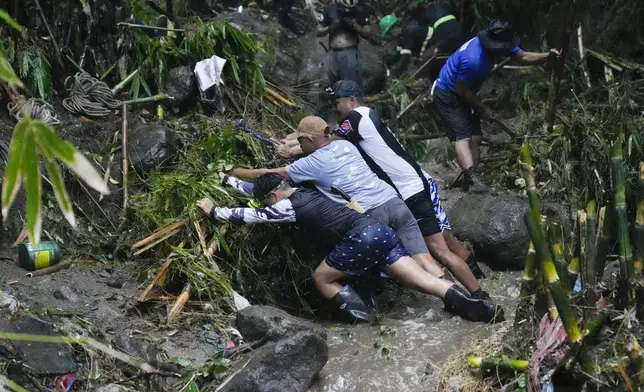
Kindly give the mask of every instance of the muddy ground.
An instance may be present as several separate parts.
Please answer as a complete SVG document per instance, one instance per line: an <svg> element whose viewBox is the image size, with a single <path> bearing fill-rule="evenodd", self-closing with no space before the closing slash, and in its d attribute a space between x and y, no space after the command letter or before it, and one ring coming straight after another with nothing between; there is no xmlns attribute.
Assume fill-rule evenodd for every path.
<svg viewBox="0 0 644 392"><path fill-rule="evenodd" d="M47 276L27 278L25 271L16 265L17 250L7 247L2 250L0 264L0 289L11 292L21 303L22 309L58 326L81 325L93 336L103 341L116 342L124 336L151 342L158 352L148 346L130 353L140 356L156 356L160 361L177 360L184 364L201 365L219 349L220 341L217 332L228 325L213 325L208 317L208 312L197 307L183 315L179 324L167 325L163 317L165 312L163 308L142 309L133 307L134 301L144 286L138 282L138 274L143 262L124 262L80 264ZM498 327L469 322L444 312L440 300L391 285L380 296L382 315L374 325L353 325L323 322L328 331L329 361L310 388L312 392L368 391L397 392L434 390L438 384L438 368L454 351L466 349L474 338L487 336ZM505 309L507 319L512 319L515 299L518 294L520 272L493 272L484 266L489 277L481 283ZM454 178L454 172L439 165L424 165L432 175L439 175L439 184ZM459 197L460 191L445 190L441 192L442 198Z"/></svg>

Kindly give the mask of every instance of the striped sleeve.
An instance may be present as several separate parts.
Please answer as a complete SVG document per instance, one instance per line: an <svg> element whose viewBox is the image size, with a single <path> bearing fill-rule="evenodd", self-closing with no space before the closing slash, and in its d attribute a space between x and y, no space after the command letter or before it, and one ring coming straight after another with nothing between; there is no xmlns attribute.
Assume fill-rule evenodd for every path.
<svg viewBox="0 0 644 392"><path fill-rule="evenodd" d="M214 207L211 211L211 217L217 220L225 220L237 223L282 223L287 222L291 223L296 221L296 215L290 200L285 199L271 206L259 208L238 208Z"/></svg>

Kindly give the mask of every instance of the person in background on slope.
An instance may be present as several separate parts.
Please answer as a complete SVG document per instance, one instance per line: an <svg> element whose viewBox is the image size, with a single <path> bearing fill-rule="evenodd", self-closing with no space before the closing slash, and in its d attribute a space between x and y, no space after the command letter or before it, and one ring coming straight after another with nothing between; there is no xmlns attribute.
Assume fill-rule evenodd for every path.
<svg viewBox="0 0 644 392"><path fill-rule="evenodd" d="M338 310L355 321L368 321L371 313L354 290L338 282L349 277L378 273L383 270L390 276L412 289L441 298L447 311L469 320L486 322L503 320L503 310L499 307L471 297L456 284L436 278L422 269L407 254L393 230L370 217L334 202L315 190L304 188L292 188L279 174L269 173L256 178L253 187L254 198L262 203L262 208L230 208L215 206L208 198L197 201L197 206L214 220L225 220L242 223L265 223L296 222L313 230L329 245L334 246L333 251L322 261L313 274L313 281L323 296L331 301Z"/></svg>
<svg viewBox="0 0 644 392"><path fill-rule="evenodd" d="M338 0L338 2L327 5L319 22L316 29L316 37L323 37L329 34L329 50L325 59L325 68L331 86L335 81L345 79L355 81L359 86L363 86L363 75L358 47L360 37L367 38L371 35L371 29L367 12L363 6L358 4L358 0Z"/></svg>
<svg viewBox="0 0 644 392"><path fill-rule="evenodd" d="M507 56L526 64L535 64L556 59L560 54L555 48L545 53L525 52L518 47L519 39L513 34L511 23L494 19L487 29L480 31L477 36L462 45L448 60L441 70L439 76L432 88L434 107L437 113L447 126L447 136L455 145L458 163L465 173L464 189L474 193L487 193L493 191L483 179L478 168L482 136L480 120L495 120L496 114L478 98L476 94L485 80L492 70L496 60Z"/></svg>
<svg viewBox="0 0 644 392"><path fill-rule="evenodd" d="M272 169L250 169L236 168L231 171L231 175L244 179L253 179L267 173L277 173L285 179L298 183L312 183L320 192L330 199L342 205L348 203L342 197L334 193L331 188L335 186L357 202L367 215L392 228L401 240L406 250L422 268L436 277L444 277L444 272L429 253L413 214L391 186L376 176L367 165L355 146L344 139L329 137L329 127L321 117L307 116L300 121L296 135L305 156L284 167ZM248 192L235 187L244 193Z"/></svg>
<svg viewBox="0 0 644 392"><path fill-rule="evenodd" d="M364 105L362 91L355 82L343 80L335 83L333 87L337 110L342 121L335 134L355 144L370 168L376 175L396 189L416 218L427 245L433 256L442 264L475 296L487 299L490 295L483 290L464 260L450 250L436 218L430 194L429 185L420 167L414 158L409 155L376 111Z"/></svg>
<svg viewBox="0 0 644 392"><path fill-rule="evenodd" d="M448 5L440 2L428 0L417 0L421 7L419 15L409 20L404 26L400 26L398 18L393 15L387 15L380 21L380 27L383 38L389 34L398 40L397 54L386 64L391 68L391 74L395 77L399 77L406 69L412 56L418 57L422 65L433 57L450 55L467 40L467 36ZM435 79L444 62L435 57L428 66L430 78Z"/></svg>

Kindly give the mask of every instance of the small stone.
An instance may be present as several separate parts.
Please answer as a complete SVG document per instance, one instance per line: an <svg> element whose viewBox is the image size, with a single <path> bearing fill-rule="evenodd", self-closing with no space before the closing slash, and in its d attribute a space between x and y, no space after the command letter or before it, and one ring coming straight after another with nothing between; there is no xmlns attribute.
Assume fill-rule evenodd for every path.
<svg viewBox="0 0 644 392"><path fill-rule="evenodd" d="M135 391L131 389L117 384L108 384L97 389L95 392L133 392Z"/></svg>
<svg viewBox="0 0 644 392"><path fill-rule="evenodd" d="M54 292L54 298L59 299L57 300L65 301L73 303L77 303L79 302L79 298L75 291L75 290L68 286L61 286L58 290Z"/></svg>
<svg viewBox="0 0 644 392"><path fill-rule="evenodd" d="M111 278L112 276L112 274L110 272L104 271L100 273L99 276L105 278Z"/></svg>
<svg viewBox="0 0 644 392"><path fill-rule="evenodd" d="M106 285L113 288L119 289L123 287L124 283L122 280L118 279L114 278L116 279L111 279L107 281L106 280Z"/></svg>

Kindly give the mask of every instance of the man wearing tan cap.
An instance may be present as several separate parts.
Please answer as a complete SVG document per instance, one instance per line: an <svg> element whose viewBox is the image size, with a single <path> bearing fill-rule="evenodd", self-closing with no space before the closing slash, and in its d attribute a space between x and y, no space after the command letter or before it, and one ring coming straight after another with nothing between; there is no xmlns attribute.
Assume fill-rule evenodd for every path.
<svg viewBox="0 0 644 392"><path fill-rule="evenodd" d="M244 179L253 179L267 173L278 173L284 178L296 183L313 182L316 188L328 198L340 204L347 204L344 199L331 191L331 187L337 187L357 202L370 216L391 227L401 239L406 250L426 271L437 277L444 277L444 272L430 255L414 216L393 188L375 175L367 165L355 146L346 140L329 139L329 130L326 122L318 116L308 116L301 120L296 134L302 150L306 156L285 167L273 169L233 169L231 173L234 177L224 177L223 181L225 185L233 186L241 192L250 193L238 184L247 184L234 179L238 177Z"/></svg>

